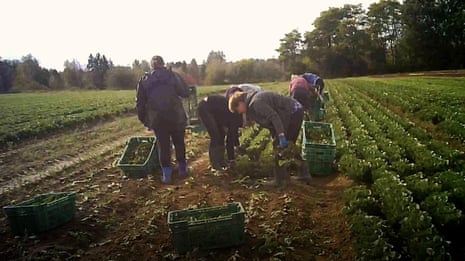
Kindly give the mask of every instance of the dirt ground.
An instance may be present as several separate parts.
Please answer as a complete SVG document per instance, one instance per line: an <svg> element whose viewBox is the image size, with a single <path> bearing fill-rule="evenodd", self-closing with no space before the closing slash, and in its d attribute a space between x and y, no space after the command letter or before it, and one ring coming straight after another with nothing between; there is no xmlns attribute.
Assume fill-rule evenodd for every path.
<svg viewBox="0 0 465 261"><path fill-rule="evenodd" d="M8 179L27 176L51 167L40 160L51 153L62 156L54 156L57 165L62 161L79 158L71 164L64 165L38 178L17 184L13 189L3 190L0 202L3 206L28 199L39 193L70 191L77 191L77 215L70 223L36 236L17 237L12 234L6 217L2 212L0 219L0 260L219 260L354 260L354 254L346 218L342 212L343 204L341 193L353 183L343 175L313 178L309 185L293 181L287 189L278 190L263 186L263 180L250 178L254 173L233 174L229 172L213 173L209 171L207 150L208 140L204 135L191 134L187 136L188 154L190 158L191 177L185 180L175 179L174 185L165 185L160 182L159 169L145 179L134 180L124 177L114 163L121 155L124 144L114 143L112 148L99 149L99 142L126 140L131 136L150 134L136 124L136 117L129 117L122 120L124 124L109 122L92 128L92 133L86 131L64 132L41 141L40 147L32 141L0 154L3 163L0 169L3 181L0 185L6 186ZM168 211L222 205L229 202L241 202L246 211L246 239L242 245L230 248L206 251L195 251L186 256L175 255L167 222ZM92 157L81 157L87 150L99 154ZM20 167L35 162L33 170ZM89 137L95 132L101 133L90 141ZM68 138L72 144L64 142Z"/></svg>

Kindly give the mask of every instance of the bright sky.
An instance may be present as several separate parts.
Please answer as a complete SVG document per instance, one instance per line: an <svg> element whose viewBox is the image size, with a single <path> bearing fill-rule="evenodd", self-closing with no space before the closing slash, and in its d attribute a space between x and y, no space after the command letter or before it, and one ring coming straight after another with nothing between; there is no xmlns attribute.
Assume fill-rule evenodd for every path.
<svg viewBox="0 0 465 261"><path fill-rule="evenodd" d="M193 57L199 64L206 59L210 50L220 50L224 52L228 61L234 61L246 58L275 58L279 55L275 51L279 46L279 39L292 30L297 28L300 32L311 31L313 20L330 7L341 7L345 4L362 4L366 9L374 0L292 0L280 1L262 0L132 0L126 1L88 0L7 0L1 2L0 21L1 28L0 37L0 57L7 59L19 58L30 53L37 58L42 66L62 70L65 60L77 59L84 66L90 53L103 53L113 61L115 65L131 65L135 58L149 60L155 53L163 56L166 61L178 61L185 60L188 64Z"/></svg>

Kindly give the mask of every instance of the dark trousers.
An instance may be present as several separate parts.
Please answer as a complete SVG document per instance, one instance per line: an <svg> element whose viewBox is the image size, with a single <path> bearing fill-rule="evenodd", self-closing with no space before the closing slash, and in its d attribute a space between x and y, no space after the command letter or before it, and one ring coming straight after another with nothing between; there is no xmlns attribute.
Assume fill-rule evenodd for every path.
<svg viewBox="0 0 465 261"><path fill-rule="evenodd" d="M312 96L311 91L305 88L295 88L291 94L291 97L298 101L300 103L301 103L304 108L304 110L309 111L312 105Z"/></svg>
<svg viewBox="0 0 465 261"><path fill-rule="evenodd" d="M304 110L301 108L291 115L290 120L289 126L287 128L285 134L288 141L291 142L296 143L298 137L301 129L304 116ZM275 150L274 156L275 158L275 166L278 167L280 158L279 154L279 150L275 149L279 147L279 139L278 135L274 129L270 129L271 134L274 138L273 143ZM303 158L299 158L300 161Z"/></svg>
<svg viewBox="0 0 465 261"><path fill-rule="evenodd" d="M186 152L184 137L185 139L185 129L174 126L170 126L170 124L163 125L161 123L154 131L157 138L157 145L160 163L162 167L171 167L171 140L174 145L176 154L176 160L179 162L186 162L185 154L185 150Z"/></svg>
<svg viewBox="0 0 465 261"><path fill-rule="evenodd" d="M208 133L210 137L210 147L215 146L224 146L225 144L225 137L226 135L224 129L215 119L213 115L208 109L206 101L202 100L199 104L198 107L198 111L200 118Z"/></svg>

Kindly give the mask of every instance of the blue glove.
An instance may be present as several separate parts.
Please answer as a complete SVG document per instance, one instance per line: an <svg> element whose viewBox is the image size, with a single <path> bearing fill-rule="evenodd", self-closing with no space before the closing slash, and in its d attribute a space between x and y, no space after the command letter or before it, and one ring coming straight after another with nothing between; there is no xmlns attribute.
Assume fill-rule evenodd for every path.
<svg viewBox="0 0 465 261"><path fill-rule="evenodd" d="M279 139L279 143L281 148L286 148L288 144L288 142L285 136L280 136Z"/></svg>

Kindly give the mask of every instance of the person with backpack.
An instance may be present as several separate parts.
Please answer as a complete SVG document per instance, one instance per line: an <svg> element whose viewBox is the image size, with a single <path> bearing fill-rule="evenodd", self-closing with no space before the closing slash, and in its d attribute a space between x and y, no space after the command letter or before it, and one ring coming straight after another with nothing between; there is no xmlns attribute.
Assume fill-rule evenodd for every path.
<svg viewBox="0 0 465 261"><path fill-rule="evenodd" d="M324 94L323 93L323 90L325 85L323 79L319 76L317 74L311 73L304 73L302 76L308 83L316 89L317 89L320 95Z"/></svg>
<svg viewBox="0 0 465 261"><path fill-rule="evenodd" d="M249 93L241 92L236 92L230 97L228 106L230 111L241 114L246 113L248 116L262 127L269 129L274 139L273 144L275 148L275 179L269 184L275 186L287 186L289 178L286 168L279 164L280 159L280 150L285 149L288 145L289 141L293 143L297 141L303 120L304 114L303 108L301 104L293 98L275 93L263 91L265 92L253 92ZM308 173L307 166L303 161L302 156L296 159L301 162L301 167L300 172L297 178L303 181L308 181L310 177Z"/></svg>
<svg viewBox="0 0 465 261"><path fill-rule="evenodd" d="M234 164L235 157L234 152L235 147L239 145L239 136L238 131L243 123L241 115L231 113L228 109L228 100L226 97L219 95L210 95L199 102L198 107L198 114L210 137L209 154L210 163L212 170L222 170ZM225 161L225 147L227 154L228 162ZM226 128L228 132L224 132Z"/></svg>
<svg viewBox="0 0 465 261"><path fill-rule="evenodd" d="M137 96L136 107L139 120L147 127L153 130L157 138L157 147L159 156L159 160L162 170L162 182L166 184L172 183L171 150L171 142L174 144L179 171L179 175L183 178L188 176L188 169L185 154L185 128L187 124L187 118L182 104L181 97L186 99L189 95L188 86L178 74L166 68L162 57L158 56L154 56L151 61L152 71L144 75L139 82L137 88Z"/></svg>

